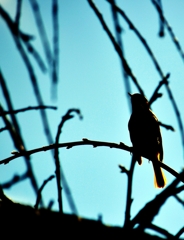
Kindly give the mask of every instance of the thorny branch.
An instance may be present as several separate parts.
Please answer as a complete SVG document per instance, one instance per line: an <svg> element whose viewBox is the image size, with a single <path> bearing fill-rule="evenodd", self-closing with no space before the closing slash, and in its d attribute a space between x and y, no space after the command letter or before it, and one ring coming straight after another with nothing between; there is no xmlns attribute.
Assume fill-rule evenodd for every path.
<svg viewBox="0 0 184 240"><path fill-rule="evenodd" d="M82 141L72 142L63 143L53 144L46 146L34 149L27 151L17 152L13 152L11 153L15 155L2 160L0 160L0 165L3 164L7 164L11 161L22 156L27 155L29 156L38 152L46 151L51 150L57 148L64 148L69 149L76 146L89 145L93 146L94 148L99 147L105 147L114 148L127 151L131 153L133 152L133 148L128 146L121 142L119 144L115 143L98 141L89 140L85 138L84 137ZM182 182L184 183L184 178L173 169L171 168L167 165L160 161L156 164L160 164L159 165L181 181Z"/></svg>

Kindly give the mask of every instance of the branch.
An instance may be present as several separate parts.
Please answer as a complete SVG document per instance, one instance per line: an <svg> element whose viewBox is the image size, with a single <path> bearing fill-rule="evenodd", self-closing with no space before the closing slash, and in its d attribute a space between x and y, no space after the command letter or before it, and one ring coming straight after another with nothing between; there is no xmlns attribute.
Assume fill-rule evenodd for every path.
<svg viewBox="0 0 184 240"><path fill-rule="evenodd" d="M36 98L39 105L44 105L44 104L39 87L35 72L33 67L26 52L23 47L19 37L18 37L16 32L15 30L14 23L6 11L0 6L0 15L1 15L8 26L9 29L12 35L15 42L17 48L20 54L27 69L31 82L34 92ZM53 141L46 113L43 108L43 110L40 111L43 124L44 131L46 136L49 143L49 144L54 142ZM28 36L29 37L28 40L31 38Z"/></svg>
<svg viewBox="0 0 184 240"><path fill-rule="evenodd" d="M49 42L45 29L44 23L43 23L40 11L39 6L36 0L30 0L30 2L33 12L36 22L36 23L40 37L40 38L42 42L42 46L47 60L48 66L50 67L50 71L51 73L52 63L52 55Z"/></svg>
<svg viewBox="0 0 184 240"><path fill-rule="evenodd" d="M17 7L16 11L15 24L17 28L17 31L19 29L21 13L22 4L22 0L17 0Z"/></svg>
<svg viewBox="0 0 184 240"><path fill-rule="evenodd" d="M2 132L9 129L8 128L6 125L6 127L0 128L0 132Z"/></svg>
<svg viewBox="0 0 184 240"><path fill-rule="evenodd" d="M122 9L121 9L117 6L113 5L113 6L115 9L123 18L128 24L131 30L134 31L137 36L142 43L145 48L150 56L157 70L162 77L164 76L164 75L158 62L153 53L146 40L145 39L134 25ZM107 2L110 2L112 4L110 0L107 0Z"/></svg>
<svg viewBox="0 0 184 240"><path fill-rule="evenodd" d="M175 195L176 191L176 187L179 183L180 179L184 177L184 172L182 172L178 175L181 176L177 178L167 187L159 194L152 200L145 205L132 220L131 222L131 226L132 228L137 224L139 224L139 228L143 230L145 228L149 227L152 222L154 218L158 213L160 209L169 197Z"/></svg>
<svg viewBox="0 0 184 240"><path fill-rule="evenodd" d="M124 52L122 38L121 39L122 28L119 21L117 12L114 6L116 5L116 1L114 0L110 0L111 4L112 15L114 24L116 40L121 50L123 56L124 56ZM124 81L125 86L125 90L127 97L129 107L131 110L130 98L128 94L129 93L131 92L131 89L129 80L128 75L125 70L122 64L122 73Z"/></svg>
<svg viewBox="0 0 184 240"><path fill-rule="evenodd" d="M182 204L181 205L184 207L184 201L176 194L172 196L175 197L178 202Z"/></svg>
<svg viewBox="0 0 184 240"><path fill-rule="evenodd" d="M132 189L133 183L132 185L133 179L133 174L135 166L136 160L133 154L132 158L129 172L128 176L128 180L127 195L126 205L125 216L124 227L127 232L127 235L130 228L130 224L131 214L130 216L132 201L133 203L132 194Z"/></svg>
<svg viewBox="0 0 184 240"><path fill-rule="evenodd" d="M144 95L144 93L136 78L133 73L127 62L122 53L121 49L114 38L107 25L104 20L102 15L99 11L95 5L92 0L88 0L88 2L91 7L94 11L100 22L104 29L111 41L114 47L116 52L117 52L119 56L123 67L127 74L128 75L129 75L138 89L141 94Z"/></svg>
<svg viewBox="0 0 184 240"><path fill-rule="evenodd" d="M165 35L164 32L164 20L162 16L164 15L160 16L160 23L159 36L162 37ZM160 9L163 13L162 4L161 0L157 0L160 7Z"/></svg>
<svg viewBox="0 0 184 240"><path fill-rule="evenodd" d="M3 189L7 189L11 187L15 184L20 182L28 178L29 178L29 172L27 171L21 175L19 175L15 174L12 178L12 179L6 182L1 184L1 186Z"/></svg>
<svg viewBox="0 0 184 240"><path fill-rule="evenodd" d="M0 115L1 117L3 113L5 115L8 114L15 114L21 112L23 112L31 110L47 109L49 109L57 110L57 107L53 106L50 106L40 105L41 106L37 106L33 107L35 106L31 106L24 108L23 108L16 110L5 111L2 113L0 113Z"/></svg>
<svg viewBox="0 0 184 240"><path fill-rule="evenodd" d="M21 132L21 130L19 124L17 120L16 115L11 115L11 118L12 122L10 121L9 120L6 115L1 116L5 124L8 129L13 142L18 151L26 151L25 144L22 137ZM11 111L15 110L13 108L13 104L8 89L6 85L6 82L0 70L0 81L3 93L9 110ZM29 162L29 157L28 155L24 155L24 159L26 164L27 170L29 172L29 176L31 184L37 196L38 185L37 184L36 178L33 171L31 164L30 160ZM2 113L3 114L4 110L2 106L0 104L0 113Z"/></svg>
<svg viewBox="0 0 184 240"><path fill-rule="evenodd" d="M62 198L61 189L62 191L61 182L61 172L60 165L59 154L58 147L57 147L59 143L59 139L61 132L63 126L66 121L74 117L71 113L74 112L78 114L81 120L82 118L82 116L79 109L69 109L65 115L63 116L61 121L58 127L58 130L56 136L55 145L55 149L54 155L56 170L55 169L56 175L56 180L58 193L58 197L59 211L62 215L63 211L62 202Z"/></svg>
<svg viewBox="0 0 184 240"><path fill-rule="evenodd" d="M53 144L46 146L34 149L27 151L17 152L13 152L11 153L15 155L10 157L0 160L0 165L3 164L7 164L11 161L17 158L27 155L29 156L38 152L46 151L54 149L57 147L58 148L64 148L69 149L76 146L89 145L93 146L94 148L99 147L105 147L114 148L127 151L131 153L133 153L133 147L130 147L121 142L119 144L110 142L97 141L89 140L85 138L84 137L82 141L72 142L63 143ZM184 177L179 174L173 169L171 168L167 165L162 162L158 161L157 164L159 164L159 166L163 168L174 176L182 182L184 183Z"/></svg>
<svg viewBox="0 0 184 240"><path fill-rule="evenodd" d="M53 55L52 78L53 84L57 84L58 80L59 66L59 27L58 10L58 0L53 0L52 3L52 11L53 29ZM53 91L53 93L55 92L57 91Z"/></svg>
<svg viewBox="0 0 184 240"><path fill-rule="evenodd" d="M184 231L184 227L182 227L175 236L177 238L179 238L182 234Z"/></svg>
<svg viewBox="0 0 184 240"><path fill-rule="evenodd" d="M174 236L166 230L162 228L151 223L151 224L146 227L149 229L150 229L154 230L159 233L165 236L170 239L174 238Z"/></svg>
<svg viewBox="0 0 184 240"><path fill-rule="evenodd" d="M166 26L169 33L173 42L175 45L178 51L181 56L183 61L184 61L184 53L180 44L177 38L174 33L172 28L169 24L166 18L164 17L163 12L159 5L158 4L155 0L152 0L153 5L156 7L157 11L160 16L161 20L163 21Z"/></svg>
<svg viewBox="0 0 184 240"><path fill-rule="evenodd" d="M16 22L13 21L5 10L0 6L0 14L7 24L12 34L15 38L20 38L23 42L27 48L28 52L32 54L42 71L45 72L46 70L45 64L44 63L40 55L39 54L30 42L34 37L31 35L23 33L20 29L17 29L17 27Z"/></svg>
<svg viewBox="0 0 184 240"><path fill-rule="evenodd" d="M118 144L109 142L95 141L84 138L82 141L73 142L61 143L57 144L53 144L34 149L28 151L20 152L15 152L17 153L12 152L13 156L7 158L2 160L0 160L0 165L3 164L7 164L11 161L15 159L23 156L26 155L30 156L31 155L39 152L51 150L55 149L56 147L59 148L64 148L69 149L76 146L88 145L92 145L94 148L97 147L106 147L115 148L128 151L128 152L132 152L133 150L133 148L128 146L121 142Z"/></svg>
<svg viewBox="0 0 184 240"><path fill-rule="evenodd" d="M46 184L50 181L56 176L52 175L50 177L45 180L44 181L39 190L38 191L36 202L34 206L35 210L39 209L38 208L39 202L40 204L41 197L41 193Z"/></svg>
<svg viewBox="0 0 184 240"><path fill-rule="evenodd" d="M170 76L169 72L159 83L154 92L152 96L149 101L149 105L151 105L158 97L162 97L158 94L159 89L163 86L161 85L168 84L168 79Z"/></svg>
<svg viewBox="0 0 184 240"><path fill-rule="evenodd" d="M119 166L119 167L121 171L121 173L126 173L127 177L129 174L129 170L127 170L124 166L120 165Z"/></svg>

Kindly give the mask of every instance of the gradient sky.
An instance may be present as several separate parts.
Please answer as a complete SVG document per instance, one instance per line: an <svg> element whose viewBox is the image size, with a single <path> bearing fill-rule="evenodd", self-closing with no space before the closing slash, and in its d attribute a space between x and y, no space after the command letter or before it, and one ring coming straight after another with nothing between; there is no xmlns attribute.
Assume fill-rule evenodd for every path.
<svg viewBox="0 0 184 240"><path fill-rule="evenodd" d="M35 63L34 59L30 56L31 61L35 69L45 105L53 105L58 107L57 111L47 110L50 127L54 138L61 118L69 108L79 108L83 116L82 122L77 116L65 123L59 142L79 141L83 138L94 140L120 143L120 141L131 146L128 129L128 122L130 113L119 59L110 41L93 11L87 1L60 0L59 4L60 50L59 75L59 81L56 100L51 97L51 83L48 72L44 75ZM120 164L129 169L131 155L127 152L103 147L94 149L90 146L80 146L68 150L60 148L60 159L80 216L95 219L101 214L103 223L113 225L122 226L124 221L127 181L126 176L120 173L118 166ZM169 84L181 115L184 120L183 100L184 84L184 63L167 30L164 38L158 38L159 20L157 12L151 1L141 0L142 1L130 0L123 3L117 1L140 32L144 36L155 55L165 75L170 72ZM37 105L29 77L27 71L5 22L0 18L0 67L8 86L15 109ZM142 44L124 20L120 18L123 30L122 37L126 58L132 70L142 87L148 99L149 99L161 78ZM161 122L172 125L176 131L172 132L162 128L164 151L164 162L179 173L183 167L183 151L178 123L171 103L164 86L160 91L164 95L151 106L153 110ZM133 181L133 201L131 213L132 218L149 201L162 191L154 188L152 164L145 159L141 167L136 165ZM44 132L38 110L17 114L27 149L34 149L48 144ZM155 224L166 229L171 233L176 234L183 225L184 220L183 207L173 197L168 200L154 220ZM183 16L184 2L180 0L163 1L164 13L182 47L184 45ZM39 185L49 176L54 173L55 168L50 151L32 155L31 160ZM23 31L36 36L32 42L41 54L45 62L45 57L29 1L23 1L23 7L20 26ZM35 195L27 179L4 192L14 200L26 204L35 205ZM13 173L22 174L26 168L23 160L19 158L6 165L0 165L0 184L11 179ZM52 33L51 1L38 1L45 24L47 34L52 46L53 31ZM4 131L0 135L1 150L0 155L0 160L9 156L14 147L8 133ZM45 188L43 192L44 202L46 206L51 198L55 201L54 209L58 209L57 204L56 183L53 179ZM109 4L105 1L99 0L95 2L114 34L111 10ZM13 18L15 17L16 1L10 0L0 0L0 2ZM65 194L63 194L64 202L64 212L71 213ZM174 180L173 176L165 171L166 176L169 184ZM6 107L2 92L0 90L0 102ZM130 79L132 93L138 91ZM0 120L0 127L4 126L4 122ZM180 197L184 197L183 192Z"/></svg>

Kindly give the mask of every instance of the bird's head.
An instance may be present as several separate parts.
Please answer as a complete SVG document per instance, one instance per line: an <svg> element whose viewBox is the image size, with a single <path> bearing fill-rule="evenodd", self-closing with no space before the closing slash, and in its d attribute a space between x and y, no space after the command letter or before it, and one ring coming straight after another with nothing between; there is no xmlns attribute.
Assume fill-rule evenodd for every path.
<svg viewBox="0 0 184 240"><path fill-rule="evenodd" d="M149 103L147 99L142 95L137 93L133 94L128 93L130 95L131 99L132 107L133 112L134 110L149 109Z"/></svg>

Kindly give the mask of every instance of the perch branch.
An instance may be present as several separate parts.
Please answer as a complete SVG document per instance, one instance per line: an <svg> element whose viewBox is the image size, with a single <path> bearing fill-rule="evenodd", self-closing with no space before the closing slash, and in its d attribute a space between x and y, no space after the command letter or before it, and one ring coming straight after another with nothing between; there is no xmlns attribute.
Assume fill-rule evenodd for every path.
<svg viewBox="0 0 184 240"><path fill-rule="evenodd" d="M58 148L64 148L69 149L73 147L78 146L90 145L94 147L94 148L99 147L105 147L114 148L127 151L131 153L133 152L133 147L130 147L121 142L119 144L110 142L106 142L89 140L85 138L84 137L82 141L70 142L65 143L53 144L34 149L27 151L26 151L11 153L15 155L10 157L0 160L0 165L3 164L7 164L11 161L17 158L27 155L29 155L29 156L38 152L46 151L54 149L57 147ZM167 165L162 162L158 161L157 164L158 164L167 171L184 183L184 177L180 174L178 174L175 170L171 168Z"/></svg>

